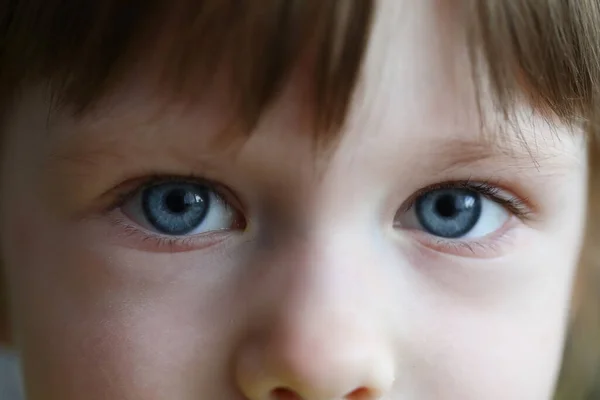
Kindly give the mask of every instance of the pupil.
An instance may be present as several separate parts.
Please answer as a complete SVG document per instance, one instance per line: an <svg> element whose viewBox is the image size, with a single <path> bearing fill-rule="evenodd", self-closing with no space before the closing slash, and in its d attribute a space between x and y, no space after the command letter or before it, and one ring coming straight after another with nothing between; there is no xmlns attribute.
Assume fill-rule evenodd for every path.
<svg viewBox="0 0 600 400"><path fill-rule="evenodd" d="M181 189L176 189L168 193L165 199L165 203L168 210L174 213L180 214L186 211L191 204L185 191Z"/></svg>
<svg viewBox="0 0 600 400"><path fill-rule="evenodd" d="M435 209L438 214L444 218L451 218L456 216L459 211L456 206L454 197L450 194L445 194L439 198L435 206Z"/></svg>

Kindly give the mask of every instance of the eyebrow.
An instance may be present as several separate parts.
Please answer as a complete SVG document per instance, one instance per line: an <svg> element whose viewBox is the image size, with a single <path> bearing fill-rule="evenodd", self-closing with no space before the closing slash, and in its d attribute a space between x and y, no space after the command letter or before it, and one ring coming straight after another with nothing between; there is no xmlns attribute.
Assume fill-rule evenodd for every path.
<svg viewBox="0 0 600 400"><path fill-rule="evenodd" d="M485 137L477 140L457 139L449 140L440 147L441 150L435 155L441 158L450 169L459 168L479 163L485 160L500 158L506 160L512 160L516 163L521 164L529 163L533 166L539 167L539 160L537 155L534 155L530 147L527 143L513 139L508 139L502 140Z"/></svg>
<svg viewBox="0 0 600 400"><path fill-rule="evenodd" d="M566 152L547 150L549 146L540 146L536 143L529 143L511 133L511 138L501 138L490 135L480 135L476 138L463 138L449 137L435 146L429 157L435 160L435 164L447 171L463 170L496 161L508 168L515 168L521 170L529 169L539 171L547 166L559 167L571 164L563 162L552 164L550 160L558 157ZM127 158L131 155L130 151L135 142L128 139L128 144L124 147L118 144L120 140L111 140L105 145L92 145L82 152L80 146L74 146L67 150L52 153L48 162L60 168L74 168L93 169L111 160L116 163ZM210 160L222 158L226 150L207 144L203 149L199 148L191 154L181 147L164 145L160 148L153 146L154 150L158 152L167 152L171 154L171 158L179 160L182 165L188 165L191 172L201 165L205 168L213 164ZM315 157L328 157L336 150L330 148L315 155ZM552 173L557 172L554 167Z"/></svg>
<svg viewBox="0 0 600 400"><path fill-rule="evenodd" d="M556 125L547 132L532 132L532 138L519 132L504 130L501 135L488 132L483 132L475 139L452 138L438 147L434 156L439 158L440 165L444 165L448 171L463 170L494 162L501 164L507 169L525 172L529 170L546 175L558 174L582 161L568 151L561 149L560 144L567 140L576 140L582 136L572 134L572 129L565 127L570 132L565 132Z"/></svg>
<svg viewBox="0 0 600 400"><path fill-rule="evenodd" d="M508 167L535 169L539 170L544 162L559 155L560 151L552 151L550 146L544 145L548 139L538 140L541 133L536 130L523 131L511 123L495 128L480 126L477 134L447 134L441 142L436 140L435 146L430 146L433 150L432 157L439 160L435 163L448 170L464 169L495 160L503 163ZM100 141L83 139L86 148L83 152L79 144L53 153L49 162L64 166L92 168L98 163L108 159L121 160L128 156L128 152L119 149L122 135L115 135L115 124L119 124L119 117L115 120L101 110L85 119L73 119L75 129L82 131L82 137L105 137ZM205 132L207 141L204 146L199 146L192 156L187 156L185 150L177 146L163 146L155 151L166 151L176 154L176 158L190 166L202 164L202 159L223 156L223 137L228 133L216 132ZM126 124L141 132L148 131L143 127L162 128L154 125L154 116L150 117L145 116L141 121L125 121ZM543 137L553 135L560 142L560 136L568 136L563 132L559 132L562 126L546 121L546 126L550 127L548 134ZM319 158L327 158L333 153L338 142L334 140L331 146L326 146L314 155ZM132 132L127 140L129 149L136 143L136 133ZM117 115L129 113L117 106ZM203 133L196 132L196 140L203 141L202 137ZM241 138L239 134L229 139L235 141ZM86 129L87 124L93 126L92 130ZM241 145L236 148L241 148L245 142L242 137ZM106 136L101 132L113 132ZM345 136L343 130L340 135ZM214 142L216 146L210 144Z"/></svg>

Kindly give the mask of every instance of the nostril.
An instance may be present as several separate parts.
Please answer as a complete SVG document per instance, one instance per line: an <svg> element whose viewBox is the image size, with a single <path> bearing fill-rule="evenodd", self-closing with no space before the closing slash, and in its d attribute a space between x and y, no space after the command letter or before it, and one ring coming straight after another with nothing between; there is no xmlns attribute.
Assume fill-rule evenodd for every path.
<svg viewBox="0 0 600 400"><path fill-rule="evenodd" d="M276 388L271 393L270 400L304 400L295 391L285 388ZM365 388L359 388L344 396L343 400L370 400L374 399L372 393L369 389Z"/></svg>
<svg viewBox="0 0 600 400"><path fill-rule="evenodd" d="M371 400L375 399L371 390L368 389L363 387L364 388L359 388L350 393L343 398L346 400Z"/></svg>
<svg viewBox="0 0 600 400"><path fill-rule="evenodd" d="M270 400L302 400L302 398L292 390L285 388L275 388L271 393Z"/></svg>

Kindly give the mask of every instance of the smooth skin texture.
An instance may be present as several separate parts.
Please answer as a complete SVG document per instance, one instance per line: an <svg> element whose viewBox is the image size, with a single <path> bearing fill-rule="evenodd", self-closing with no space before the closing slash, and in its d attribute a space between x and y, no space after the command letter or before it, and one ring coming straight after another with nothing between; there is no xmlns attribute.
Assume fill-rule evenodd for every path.
<svg viewBox="0 0 600 400"><path fill-rule="evenodd" d="M551 126L524 106L519 128L489 124L481 131L465 47L451 12L432 0L382 0L355 103L339 142L328 151L315 152L303 100L301 68L276 104L264 116L252 137L234 154L215 147L213 139L230 119L227 96L216 90L194 105L166 102L154 92L151 75L137 74L92 114L78 120L65 112L50 113L49 102L38 87L25 89L5 122L1 189L2 253L8 272L18 348L22 353L29 400L129 399L372 400L479 399L551 399L559 366L573 282L583 231L586 190L586 151L583 136L559 125ZM135 188L155 175L214 181L224 203L214 202L214 231L173 237L158 233L142 219ZM517 204L523 215L514 215L514 210L486 199L488 217L473 235L458 239L438 238L420 227L411 202L430 185L461 181L486 183Z"/></svg>

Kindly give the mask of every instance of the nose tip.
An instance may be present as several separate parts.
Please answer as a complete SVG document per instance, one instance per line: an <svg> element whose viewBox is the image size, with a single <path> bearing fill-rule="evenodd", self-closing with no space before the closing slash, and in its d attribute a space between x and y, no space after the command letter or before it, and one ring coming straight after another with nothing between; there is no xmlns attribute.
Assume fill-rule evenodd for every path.
<svg viewBox="0 0 600 400"><path fill-rule="evenodd" d="M394 379L393 365L388 356L390 352L384 352L372 345L379 342L370 340L360 343L349 338L341 338L336 335L327 337L321 336L319 340L307 335L286 336L283 340L271 340L261 344L246 345L237 361L237 380L243 394L250 400L379 400L388 393Z"/></svg>

